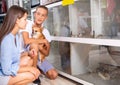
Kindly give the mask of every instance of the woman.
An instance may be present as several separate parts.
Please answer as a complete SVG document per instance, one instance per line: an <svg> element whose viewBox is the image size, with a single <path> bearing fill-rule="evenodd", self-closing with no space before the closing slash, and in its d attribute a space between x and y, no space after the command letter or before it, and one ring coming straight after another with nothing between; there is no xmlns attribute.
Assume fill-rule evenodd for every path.
<svg viewBox="0 0 120 85"><path fill-rule="evenodd" d="M18 32L20 29L24 29L27 23L26 19L28 14L26 10L18 6L12 5L14 6L11 6L7 13L2 25L2 27L0 29L0 85L25 85L33 81L38 78L38 77L40 73L38 69L32 66L33 65L33 61L32 60L29 56L21 57L20 54L20 47L19 42L20 42L18 38L19 38Z"/></svg>

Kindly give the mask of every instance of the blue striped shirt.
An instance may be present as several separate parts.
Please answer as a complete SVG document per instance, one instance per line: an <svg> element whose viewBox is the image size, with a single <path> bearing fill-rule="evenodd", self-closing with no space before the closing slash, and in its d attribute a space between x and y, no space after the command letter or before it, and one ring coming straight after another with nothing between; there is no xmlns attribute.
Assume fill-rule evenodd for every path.
<svg viewBox="0 0 120 85"><path fill-rule="evenodd" d="M0 46L0 75L3 76L15 76L16 75L19 68L20 58L20 47L18 39L18 35L14 36L14 35L10 33L11 34L6 35L3 39ZM15 36L16 38L16 45L15 42Z"/></svg>

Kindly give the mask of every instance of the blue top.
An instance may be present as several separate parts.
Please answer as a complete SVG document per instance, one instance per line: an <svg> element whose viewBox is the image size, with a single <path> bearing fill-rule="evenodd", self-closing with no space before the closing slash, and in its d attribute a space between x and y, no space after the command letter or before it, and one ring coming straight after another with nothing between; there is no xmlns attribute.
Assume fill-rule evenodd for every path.
<svg viewBox="0 0 120 85"><path fill-rule="evenodd" d="M6 35L2 41L0 47L0 75L3 76L16 76L17 72L19 68L20 58L20 47L18 39L18 35L14 36L14 35L10 33L11 34ZM16 45L15 42L15 36L16 38Z"/></svg>

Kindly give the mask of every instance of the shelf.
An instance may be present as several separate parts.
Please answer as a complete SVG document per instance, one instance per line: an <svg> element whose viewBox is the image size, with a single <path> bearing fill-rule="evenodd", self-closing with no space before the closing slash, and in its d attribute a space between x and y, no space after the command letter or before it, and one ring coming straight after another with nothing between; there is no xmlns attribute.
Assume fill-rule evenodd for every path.
<svg viewBox="0 0 120 85"><path fill-rule="evenodd" d="M51 4L45 6L49 8L57 6L62 5L62 1L58 2ZM33 13L35 11L35 7L33 8L32 8L31 12Z"/></svg>
<svg viewBox="0 0 120 85"><path fill-rule="evenodd" d="M89 82L76 77L63 72L59 70L58 69L58 73L72 80L84 85L93 85L95 84L89 83ZM97 84L96 83L96 85L97 85Z"/></svg>
<svg viewBox="0 0 120 85"><path fill-rule="evenodd" d="M78 43L89 44L102 45L115 46L120 46L120 42L119 44L120 40L114 39L97 39L87 38L83 38L69 37L57 37L51 36L51 39L54 41L61 41L74 43ZM104 43L103 44L103 42L104 42Z"/></svg>
<svg viewBox="0 0 120 85"><path fill-rule="evenodd" d="M119 79L115 79L105 80L100 77L97 73L85 73L87 74L82 74L74 76L85 81L93 83L95 85L119 85L120 83Z"/></svg>
<svg viewBox="0 0 120 85"><path fill-rule="evenodd" d="M4 14L0 14L0 17L7 15L6 14L5 12Z"/></svg>
<svg viewBox="0 0 120 85"><path fill-rule="evenodd" d="M53 8L53 7L62 5L62 1L58 1L60 2L56 2L52 4L47 5L45 6L49 8ZM34 12L35 11L35 7L33 8L32 8L31 12ZM78 0L73 0L76 1L80 1Z"/></svg>
<svg viewBox="0 0 120 85"><path fill-rule="evenodd" d="M45 5L49 8L57 6L62 5L62 1L57 2L52 4L47 5ZM80 1L78 0L73 0L76 1Z"/></svg>

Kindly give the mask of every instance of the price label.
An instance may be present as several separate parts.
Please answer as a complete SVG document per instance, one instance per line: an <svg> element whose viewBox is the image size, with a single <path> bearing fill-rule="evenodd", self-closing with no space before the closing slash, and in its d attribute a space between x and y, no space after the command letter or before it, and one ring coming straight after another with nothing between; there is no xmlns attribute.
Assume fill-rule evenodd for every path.
<svg viewBox="0 0 120 85"><path fill-rule="evenodd" d="M74 4L74 0L63 0L62 2L62 6L71 5L69 4Z"/></svg>

